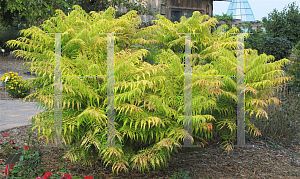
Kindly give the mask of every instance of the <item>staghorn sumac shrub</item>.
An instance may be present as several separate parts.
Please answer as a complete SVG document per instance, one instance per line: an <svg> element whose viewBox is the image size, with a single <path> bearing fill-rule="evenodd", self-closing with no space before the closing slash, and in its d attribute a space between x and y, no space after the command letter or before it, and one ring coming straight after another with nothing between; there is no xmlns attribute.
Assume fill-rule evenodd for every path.
<svg viewBox="0 0 300 179"><path fill-rule="evenodd" d="M41 136L53 142L54 136L54 78L55 55L54 50L55 39L54 35L49 33L70 33L61 36L62 51L61 64L62 76L96 75L104 77L107 73L107 38L105 33L122 33L115 36L114 66L115 138L115 145L124 145L124 147L106 147L100 146L107 144L106 138L106 130L107 80L92 78L62 78L62 139L64 143L71 146L69 150L63 157L68 158L73 162L79 162L90 165L101 157L103 163L112 165L112 171L136 169L142 172L164 168L170 155L178 152L176 146L184 141L184 92L185 36L176 32L200 33L192 38L192 56L193 72L196 76L217 75L236 75L236 37L231 37L229 33L239 33L238 28L231 28L225 33L218 29L212 33L210 28L216 25L217 20L197 11L188 20L184 15L179 23L173 23L162 15L157 15L153 25L138 29L142 21L135 10L131 11L116 19L114 8L110 7L104 12L93 12L87 13L78 6L74 6L72 12L66 16L61 10L56 10L56 16L44 22L42 28L34 27L20 31L25 36L8 42L10 46L23 47L16 52L21 56L32 60L31 70L36 72L37 76L32 82L38 89L26 98L38 98L41 105L47 109L31 119L33 124L32 130L39 128L42 132ZM193 78L191 82L193 95L192 134L187 136L195 144L203 146L221 131L227 151L233 149L231 136L235 133L236 85L236 78L211 78L207 79ZM266 97L271 87L283 82L287 78L281 78L281 66L287 59L280 60L276 63L266 63L274 57L265 55L258 56L253 50L247 48L246 63L246 112L255 114L259 117L267 115L261 106L271 103L270 99L275 99ZM259 135L259 130L247 119L246 124L250 134ZM155 64L150 64L144 59L153 47L159 47L152 51L151 58Z"/></svg>

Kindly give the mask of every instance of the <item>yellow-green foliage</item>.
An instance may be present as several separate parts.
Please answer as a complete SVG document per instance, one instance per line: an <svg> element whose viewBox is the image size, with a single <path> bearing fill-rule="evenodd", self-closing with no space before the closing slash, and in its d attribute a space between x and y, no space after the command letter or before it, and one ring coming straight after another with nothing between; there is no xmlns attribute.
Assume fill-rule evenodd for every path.
<svg viewBox="0 0 300 179"><path fill-rule="evenodd" d="M157 15L155 25L142 29L137 28L141 21L136 11L131 11L118 19L114 19L115 10L111 7L105 12L87 14L78 6L73 6L74 10L67 16L57 9L57 15L44 23L41 29L34 27L21 31L25 37L7 42L11 46L19 46L22 50L15 51L23 57L33 59L31 70L37 72L37 77L32 83L37 86L37 91L28 97L38 98L47 109L32 119L35 128L42 132L42 137L52 140L54 132L51 128L54 121L53 115L54 91L54 36L45 33L52 32L71 33L62 36L62 76L92 75L106 75L106 53L107 46L106 35L101 33L124 33L120 35L115 35L115 99L116 115L115 119L116 133L116 145L124 145L123 149L99 147L106 144L105 137L107 93L106 79L95 79L63 78L63 108L62 131L64 143L73 145L66 155L71 161L79 161L90 164L102 155L104 164L112 163L112 171L126 171L130 168L137 169L141 171L165 167L166 162L170 155L177 151L175 145L183 143L184 131L183 119L184 115L183 107L184 91L184 65L182 57L184 53L184 34L176 34L176 32L201 33L192 37L193 63L193 75L197 76L216 75L236 75L236 37L229 34L238 32L238 28L232 28L223 35L220 30L211 35L211 27L216 25L216 19L203 16L196 11L190 19L182 18L182 22L174 24L161 15ZM193 143L204 145L218 131L222 129L225 135L227 149L231 149L232 141L231 137L235 132L235 111L236 103L230 100L236 100L236 79L226 78L192 78L193 104L193 134L189 137ZM268 56L264 55L258 56L251 50L246 50L246 113L254 113L259 116L266 115L261 106L268 105L272 98L265 98L270 86L280 83L285 79L279 78L280 72L280 66L286 59L273 63L266 64ZM154 56L156 64L152 65L142 60L150 53L146 48L155 46L160 48ZM251 133L259 135L259 130L246 119L247 126ZM144 45L138 48L133 45Z"/></svg>

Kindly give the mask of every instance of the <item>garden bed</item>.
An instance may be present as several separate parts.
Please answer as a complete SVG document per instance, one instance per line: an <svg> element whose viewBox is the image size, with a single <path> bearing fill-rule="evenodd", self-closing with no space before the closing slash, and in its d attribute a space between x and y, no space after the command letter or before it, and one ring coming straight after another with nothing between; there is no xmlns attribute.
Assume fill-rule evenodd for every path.
<svg viewBox="0 0 300 179"><path fill-rule="evenodd" d="M93 167L86 166L82 166L78 164L72 164L68 159L60 160L60 158L67 150L54 147L51 145L45 147L45 140L40 141L37 149L41 155L42 158L47 166L43 168L54 173L58 172L60 164L65 163L72 176L76 175L82 177L89 175L95 172L96 176L100 176L104 178L170 178L174 172L179 172L181 168L184 171L189 171L189 177L192 178L298 178L300 173L300 165L298 158L300 155L300 144L296 142L285 143L283 139L278 145L272 144L271 139L265 140L257 140L247 141L247 145L253 145L249 148L237 148L228 154L217 142L202 149L185 149L171 159L168 163L168 167L166 171L162 170L156 171L151 171L150 174L146 171L144 175L135 170L128 173L123 172L119 172L119 176L112 174L110 169L111 165L106 168L98 161ZM1 136L5 132L9 132L9 137L16 141L16 146L21 150L26 145L22 142L28 138L27 133L31 126L23 126L21 127L4 131L0 131ZM6 167L3 165L5 160L0 154L0 178L4 177L4 171ZM32 139L37 141L37 130L35 130Z"/></svg>

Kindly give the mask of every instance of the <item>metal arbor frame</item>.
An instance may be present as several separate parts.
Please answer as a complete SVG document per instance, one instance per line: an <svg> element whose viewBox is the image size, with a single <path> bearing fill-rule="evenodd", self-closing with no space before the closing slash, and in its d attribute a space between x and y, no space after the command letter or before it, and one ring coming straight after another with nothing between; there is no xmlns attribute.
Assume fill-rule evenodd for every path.
<svg viewBox="0 0 300 179"><path fill-rule="evenodd" d="M176 147L201 147L201 145L192 145L191 141L188 137L192 135L192 98L191 81L192 77L209 78L237 78L237 143L236 147L245 147L245 117L244 100L245 96L244 69L244 33L240 34L237 39L238 48L237 63L237 76L192 76L191 59L191 34L199 34L197 33L177 33L180 34L185 34L185 75L184 110L184 145L176 145ZM89 76L85 75L77 76L62 76L61 71L61 33L51 33L55 35L55 68L54 72L55 74L54 78L56 89L55 87L54 102L54 120L55 142L56 146L61 146L62 142L62 135L61 137L62 129L62 83L61 78L66 77L89 78L106 77L104 76ZM123 145L115 145L115 141L114 134L115 130L114 121L115 116L114 103L114 62L113 64L114 56L114 33L100 33L103 34L107 34L107 79L107 114L108 118L107 125L107 132L106 137L109 145L101 145L101 147L123 147Z"/></svg>

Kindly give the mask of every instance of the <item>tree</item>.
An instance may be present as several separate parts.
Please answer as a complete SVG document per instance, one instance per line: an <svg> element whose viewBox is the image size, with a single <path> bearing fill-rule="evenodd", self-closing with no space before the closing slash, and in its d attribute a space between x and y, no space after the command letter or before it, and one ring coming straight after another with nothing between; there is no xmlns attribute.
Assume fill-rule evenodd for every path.
<svg viewBox="0 0 300 179"><path fill-rule="evenodd" d="M128 12L132 10L136 10L139 14L145 15L143 14L153 15L153 12L148 8L147 8L149 4L147 1L143 0L138 0L136 1L142 3L138 5L136 2L132 2L128 0L100 0L102 1L96 0L78 0L74 3L77 5L80 5L88 14L90 11L94 11L98 12L106 10L108 7L121 8L125 7L127 11ZM116 18L120 16L120 15L124 15L126 13L122 13L118 12L120 13L116 13Z"/></svg>
<svg viewBox="0 0 300 179"><path fill-rule="evenodd" d="M59 8L65 11L67 11L71 1L59 0L45 0L41 1L31 0L1 0L0 13L1 24L4 28L8 26L20 29L29 27L34 25L38 26L45 20L49 18L55 14L55 10Z"/></svg>
<svg viewBox="0 0 300 179"><path fill-rule="evenodd" d="M141 2L140 6L134 2L130 2L130 0L82 0L20 0L0 0L0 15L1 25L5 27L9 26L17 28L27 28L31 26L38 26L44 21L55 15L55 10L60 9L66 14L70 12L73 5L79 5L88 13L92 11L100 12L101 11L105 11L109 7L119 8L126 7L127 11L136 10L140 14L153 15L153 11L148 8L148 3L144 2L144 0L139 0L136 2ZM125 14L125 13L116 12L116 17L118 17Z"/></svg>
<svg viewBox="0 0 300 179"><path fill-rule="evenodd" d="M299 7L295 6L295 2L292 2L294 3L288 5L288 10L286 6L283 10L283 11L279 12L275 9L274 8L273 12L268 14L268 18L266 17L263 18L263 25L266 29L266 31L270 37L276 38L275 37L285 38L295 44L299 41L300 41L300 25L299 27L300 21L300 16Z"/></svg>

